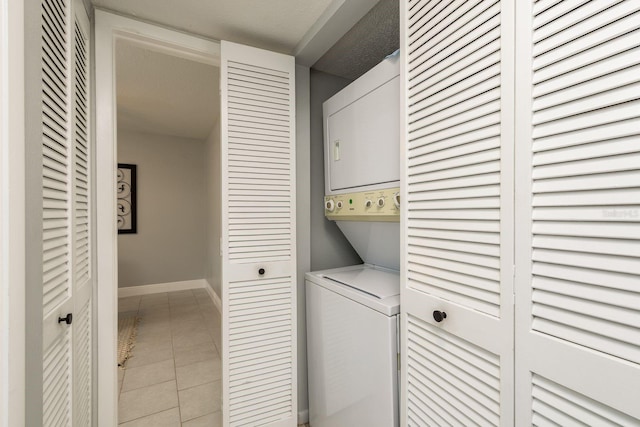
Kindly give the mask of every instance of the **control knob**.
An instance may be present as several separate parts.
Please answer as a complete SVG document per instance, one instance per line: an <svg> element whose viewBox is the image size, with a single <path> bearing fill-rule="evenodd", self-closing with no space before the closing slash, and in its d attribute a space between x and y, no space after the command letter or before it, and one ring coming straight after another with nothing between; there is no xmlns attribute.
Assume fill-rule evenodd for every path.
<svg viewBox="0 0 640 427"><path fill-rule="evenodd" d="M335 208L335 204L333 200L327 200L325 203L325 209L330 212L333 212Z"/></svg>
<svg viewBox="0 0 640 427"><path fill-rule="evenodd" d="M367 208L371 208L373 204L371 200L366 200L365 203L365 207Z"/></svg>
<svg viewBox="0 0 640 427"><path fill-rule="evenodd" d="M378 198L376 205L377 203L378 208L380 208L384 207L385 203L385 199L382 197Z"/></svg>

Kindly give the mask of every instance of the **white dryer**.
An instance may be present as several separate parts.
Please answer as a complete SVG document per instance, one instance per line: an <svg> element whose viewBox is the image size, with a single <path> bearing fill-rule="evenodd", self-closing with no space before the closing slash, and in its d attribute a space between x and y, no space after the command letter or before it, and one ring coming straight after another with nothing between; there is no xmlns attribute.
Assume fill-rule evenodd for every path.
<svg viewBox="0 0 640 427"><path fill-rule="evenodd" d="M325 217L335 222L366 264L316 272L306 273L307 345L309 401L309 419L311 427L398 427L398 361L399 265L400 261L399 234L400 201L399 192L399 64L397 56L391 56L328 100L323 104L325 149Z"/></svg>
<svg viewBox="0 0 640 427"><path fill-rule="evenodd" d="M365 264L305 274L306 288L308 374L310 410L310 426L315 427L398 427L398 350L399 277L397 272Z"/></svg>

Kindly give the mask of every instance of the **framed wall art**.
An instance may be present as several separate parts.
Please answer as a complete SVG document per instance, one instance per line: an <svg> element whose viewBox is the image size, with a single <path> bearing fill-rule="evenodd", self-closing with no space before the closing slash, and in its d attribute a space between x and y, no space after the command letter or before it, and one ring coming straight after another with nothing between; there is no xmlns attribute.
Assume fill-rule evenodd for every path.
<svg viewBox="0 0 640 427"><path fill-rule="evenodd" d="M136 165L130 164L120 164L119 162L117 172L117 222L118 234L132 234L137 233L136 198Z"/></svg>

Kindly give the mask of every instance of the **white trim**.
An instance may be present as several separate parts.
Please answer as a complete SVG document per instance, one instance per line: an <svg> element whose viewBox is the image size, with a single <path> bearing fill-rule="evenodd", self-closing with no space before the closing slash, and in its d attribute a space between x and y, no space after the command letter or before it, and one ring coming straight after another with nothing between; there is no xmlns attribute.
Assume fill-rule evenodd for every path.
<svg viewBox="0 0 640 427"><path fill-rule="evenodd" d="M169 292L203 288L208 286L208 282L204 279L194 279L196 280L181 281L160 283L118 288L118 298L122 298L127 297Z"/></svg>
<svg viewBox="0 0 640 427"><path fill-rule="evenodd" d="M310 68L296 64L296 144L296 239L297 275L297 331L298 349L297 353L298 361L298 407L299 413L298 424L308 423L308 397L306 331L306 314L305 273L311 271L311 227L310 222L311 212L310 190L311 186L310 169ZM306 414L306 420L301 422L300 413Z"/></svg>
<svg viewBox="0 0 640 427"><path fill-rule="evenodd" d="M0 427L25 426L25 242L25 183L24 48L25 27L24 12L24 1L0 0L0 237Z"/></svg>
<svg viewBox="0 0 640 427"><path fill-rule="evenodd" d="M309 410L307 409L303 409L305 410L300 410L298 413L298 424L305 424L309 422Z"/></svg>
<svg viewBox="0 0 640 427"><path fill-rule="evenodd" d="M216 293L208 282L206 282L206 284L205 288L207 291L212 301L220 313L222 313L222 302L219 295Z"/></svg>
<svg viewBox="0 0 640 427"><path fill-rule="evenodd" d="M96 188L98 217L96 226L97 250L97 312L98 330L97 340L98 352L98 427L111 427L117 424L117 387L116 356L117 328L117 242L115 208L116 135L115 68L115 41L123 39L154 46L170 54L210 63L219 61L219 43L203 39L96 9L95 16L95 83L96 91Z"/></svg>

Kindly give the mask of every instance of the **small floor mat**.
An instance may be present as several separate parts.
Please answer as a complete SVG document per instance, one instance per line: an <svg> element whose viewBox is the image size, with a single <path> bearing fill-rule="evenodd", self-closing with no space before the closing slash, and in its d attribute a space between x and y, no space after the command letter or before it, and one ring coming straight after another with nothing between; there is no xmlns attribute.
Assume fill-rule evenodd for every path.
<svg viewBox="0 0 640 427"><path fill-rule="evenodd" d="M135 345L137 330L137 326L140 319L134 315L127 316L119 316L118 321L118 351L117 355L118 359L118 366L124 369L126 360L131 356L132 350Z"/></svg>

